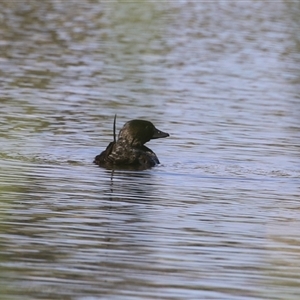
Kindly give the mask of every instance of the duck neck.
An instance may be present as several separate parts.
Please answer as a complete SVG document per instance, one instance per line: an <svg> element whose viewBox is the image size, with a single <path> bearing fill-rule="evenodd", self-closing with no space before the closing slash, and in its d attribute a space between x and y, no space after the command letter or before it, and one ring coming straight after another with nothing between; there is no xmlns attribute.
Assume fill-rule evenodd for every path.
<svg viewBox="0 0 300 300"><path fill-rule="evenodd" d="M139 148L143 147L143 144L141 142L134 138L126 138L120 137L117 142L117 144L126 148L128 147Z"/></svg>

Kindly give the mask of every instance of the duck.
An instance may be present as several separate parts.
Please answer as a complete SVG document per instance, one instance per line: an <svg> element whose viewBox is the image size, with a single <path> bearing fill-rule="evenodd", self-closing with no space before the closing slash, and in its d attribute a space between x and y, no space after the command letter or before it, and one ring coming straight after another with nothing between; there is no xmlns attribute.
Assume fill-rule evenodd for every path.
<svg viewBox="0 0 300 300"><path fill-rule="evenodd" d="M164 138L169 137L169 134L158 129L154 126L152 122L144 120L136 119L126 122L125 124L118 134L118 139L116 139L116 117L115 115L113 130L114 140L107 146L105 150L95 157L94 162L97 165L109 169L118 169L142 170L149 169L161 163L155 153L149 148L144 144L153 139Z"/></svg>

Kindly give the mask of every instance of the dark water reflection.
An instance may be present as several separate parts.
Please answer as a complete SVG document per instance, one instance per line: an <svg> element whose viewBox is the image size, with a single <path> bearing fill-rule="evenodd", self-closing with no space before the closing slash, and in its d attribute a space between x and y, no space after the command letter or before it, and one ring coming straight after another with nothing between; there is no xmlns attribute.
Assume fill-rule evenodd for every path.
<svg viewBox="0 0 300 300"><path fill-rule="evenodd" d="M279 1L273 2L245 1L111 3L94 1L69 2L55 1L9 1L0 3L1 63L0 132L0 294L3 299L80 299L298 299L300 294L300 270L299 141L300 135L299 74L299 23L300 9L298 3ZM92 164L93 159L112 139L112 121L116 112L118 130L127 120L138 117L150 120L158 127L170 133L170 139L148 143L162 163L159 167L144 171L108 171Z"/></svg>

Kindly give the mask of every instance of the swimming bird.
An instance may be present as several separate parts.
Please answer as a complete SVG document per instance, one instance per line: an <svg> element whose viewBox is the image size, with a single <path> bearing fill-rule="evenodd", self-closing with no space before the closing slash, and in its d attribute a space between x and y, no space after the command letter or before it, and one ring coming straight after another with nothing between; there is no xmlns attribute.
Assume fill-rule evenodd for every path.
<svg viewBox="0 0 300 300"><path fill-rule="evenodd" d="M116 141L115 129L116 117L115 115L114 122L114 141L110 143L104 151L95 157L94 163L98 165L109 169L122 168L134 170L142 170L150 168L160 163L155 153L149 148L143 145L152 139L169 137L169 134L158 129L149 121L136 119L127 122L120 131Z"/></svg>

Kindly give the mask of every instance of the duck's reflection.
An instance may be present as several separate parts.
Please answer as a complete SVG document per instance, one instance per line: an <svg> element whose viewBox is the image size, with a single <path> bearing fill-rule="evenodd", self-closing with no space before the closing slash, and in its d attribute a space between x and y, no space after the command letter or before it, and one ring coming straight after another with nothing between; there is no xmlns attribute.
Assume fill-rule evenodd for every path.
<svg viewBox="0 0 300 300"><path fill-rule="evenodd" d="M130 201L140 201L149 200L153 194L155 183L151 171L136 171L126 169L128 170L106 170L108 176L110 176L109 186L110 194L110 200L119 201L117 200Z"/></svg>

